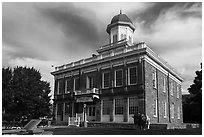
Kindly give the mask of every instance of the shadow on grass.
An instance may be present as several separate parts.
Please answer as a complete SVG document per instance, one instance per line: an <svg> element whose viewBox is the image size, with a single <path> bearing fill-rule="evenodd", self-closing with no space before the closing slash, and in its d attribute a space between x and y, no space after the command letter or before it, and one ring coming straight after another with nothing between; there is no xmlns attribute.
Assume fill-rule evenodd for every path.
<svg viewBox="0 0 204 137"><path fill-rule="evenodd" d="M46 130L53 131L53 135L202 135L202 130L201 128L193 129L177 129L173 130L157 129L153 129L142 131L138 129L124 128L103 128L90 127L86 128L64 128L48 129Z"/></svg>

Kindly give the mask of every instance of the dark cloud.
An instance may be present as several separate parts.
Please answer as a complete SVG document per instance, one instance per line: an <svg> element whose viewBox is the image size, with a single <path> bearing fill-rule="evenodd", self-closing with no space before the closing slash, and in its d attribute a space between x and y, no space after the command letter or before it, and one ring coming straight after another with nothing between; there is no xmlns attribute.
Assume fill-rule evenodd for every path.
<svg viewBox="0 0 204 137"><path fill-rule="evenodd" d="M146 4L151 4L154 6L151 6L146 10L144 12L138 13L134 11L130 13L130 16L132 19L140 22L145 21L145 26L146 30L153 24L162 13L165 12L171 8L175 6L180 7L181 7L185 5L186 10L196 3L193 2L159 2L155 3L148 3ZM194 11L190 12L180 12L180 16L183 17L195 15L196 16L200 16L200 14ZM200 4L197 5L201 5L201 2Z"/></svg>
<svg viewBox="0 0 204 137"><path fill-rule="evenodd" d="M75 8L71 3L67 4L65 2L65 6L55 7L41 8L40 12L41 12L44 17L49 19L58 26L59 26L62 31L69 39L73 39L74 40L79 42L77 43L83 44L89 46L93 46L98 43L101 40L102 34L104 35L99 26L102 24L95 14L94 13L84 9Z"/></svg>

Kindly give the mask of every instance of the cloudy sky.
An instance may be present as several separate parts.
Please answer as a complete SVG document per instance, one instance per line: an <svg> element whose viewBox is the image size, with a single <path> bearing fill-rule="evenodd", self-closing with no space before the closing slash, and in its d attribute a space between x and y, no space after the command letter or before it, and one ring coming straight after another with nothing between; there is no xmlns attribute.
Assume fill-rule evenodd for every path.
<svg viewBox="0 0 204 137"><path fill-rule="evenodd" d="M202 60L202 3L138 3L134 2L124 3L54 3L4 3L2 5L2 67L29 66L27 67L33 66L41 72L43 80L47 80L50 84L53 92L53 83L54 77L49 73L55 69L50 66L57 66L79 60L83 58L90 57L92 53L96 53L96 51L99 47L108 43L108 35L105 31L113 16L118 15L120 9L130 18L136 27L136 30L134 34L134 43L145 41L150 48L152 49L164 59L181 74L184 79L183 86L183 93L187 93L187 89L192 82L195 76L195 71L200 69L200 64Z"/></svg>

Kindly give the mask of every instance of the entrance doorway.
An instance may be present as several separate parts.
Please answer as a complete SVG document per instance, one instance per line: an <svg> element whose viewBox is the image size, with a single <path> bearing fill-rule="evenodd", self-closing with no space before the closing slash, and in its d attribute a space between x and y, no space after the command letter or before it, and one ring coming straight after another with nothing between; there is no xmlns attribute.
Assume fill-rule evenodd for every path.
<svg viewBox="0 0 204 137"><path fill-rule="evenodd" d="M96 119L96 107L94 106L87 106L87 120L90 121L95 121Z"/></svg>

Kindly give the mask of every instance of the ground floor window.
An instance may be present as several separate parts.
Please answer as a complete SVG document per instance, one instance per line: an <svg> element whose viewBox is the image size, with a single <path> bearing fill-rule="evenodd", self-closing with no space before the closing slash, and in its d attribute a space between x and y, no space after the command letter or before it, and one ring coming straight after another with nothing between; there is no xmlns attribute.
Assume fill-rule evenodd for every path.
<svg viewBox="0 0 204 137"><path fill-rule="evenodd" d="M174 117L174 104L171 104L171 109L170 107L171 115L172 120Z"/></svg>
<svg viewBox="0 0 204 137"><path fill-rule="evenodd" d="M109 115L110 113L111 105L111 101L109 100L103 100L103 105L102 103L103 107L103 115Z"/></svg>
<svg viewBox="0 0 204 137"><path fill-rule="evenodd" d="M88 110L88 115L91 116L95 116L95 107L89 107Z"/></svg>
<svg viewBox="0 0 204 137"><path fill-rule="evenodd" d="M117 98L119 99L115 99L115 113L116 115L120 115L123 114L123 99L121 98Z"/></svg>
<svg viewBox="0 0 204 137"><path fill-rule="evenodd" d="M137 114L138 112L138 101L136 97L130 97L129 100L129 114Z"/></svg>
<svg viewBox="0 0 204 137"><path fill-rule="evenodd" d="M63 104L61 103L62 104L57 104L57 115L59 115L63 114Z"/></svg>

